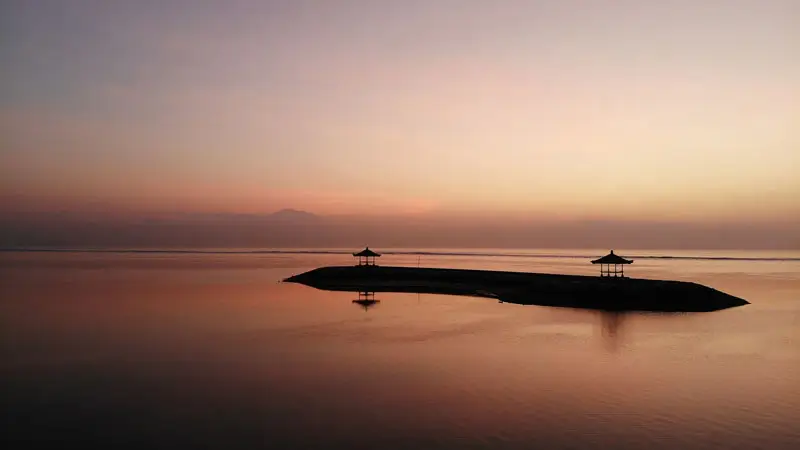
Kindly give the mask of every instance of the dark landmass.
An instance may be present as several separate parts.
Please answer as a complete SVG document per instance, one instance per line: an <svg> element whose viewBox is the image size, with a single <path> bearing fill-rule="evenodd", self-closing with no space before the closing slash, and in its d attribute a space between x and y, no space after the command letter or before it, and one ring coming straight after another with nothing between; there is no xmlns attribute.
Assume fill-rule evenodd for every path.
<svg viewBox="0 0 800 450"><path fill-rule="evenodd" d="M284 281L302 284L323 290L342 291L401 292L460 295L499 299L499 301L518 304L582 308L617 311L688 312L714 311L749 304L747 301L700 284L690 282L621 278L606 278L586 276L452 269L370 266L339 266L320 268L288 278Z"/></svg>

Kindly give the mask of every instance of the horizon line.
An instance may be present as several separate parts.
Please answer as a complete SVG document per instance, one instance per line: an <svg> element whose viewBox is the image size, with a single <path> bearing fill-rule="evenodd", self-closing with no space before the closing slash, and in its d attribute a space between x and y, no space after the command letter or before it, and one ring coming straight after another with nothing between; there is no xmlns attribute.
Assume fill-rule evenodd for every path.
<svg viewBox="0 0 800 450"><path fill-rule="evenodd" d="M256 249L252 250L234 249L229 250L219 249L147 249L113 248L102 249L96 248L21 248L5 247L0 249L0 253L97 253L120 254L202 254L239 255L277 254L320 255L351 255L352 250L338 249ZM507 257L539 259L553 258L562 259L580 259L595 258L599 255L579 254L527 253L479 251L449 252L445 251L407 250L389 250L382 251L382 255L429 256L463 256L486 257ZM683 255L625 254L626 258L660 260L738 261L769 262L800 262L800 257L756 257ZM720 249L712 250L695 249L690 251L741 251L800 252L800 250L751 250Z"/></svg>

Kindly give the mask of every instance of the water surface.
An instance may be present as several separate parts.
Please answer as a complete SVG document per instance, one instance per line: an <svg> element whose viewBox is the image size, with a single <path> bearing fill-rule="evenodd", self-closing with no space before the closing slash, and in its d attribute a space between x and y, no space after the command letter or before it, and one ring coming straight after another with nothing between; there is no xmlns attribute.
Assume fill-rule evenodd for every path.
<svg viewBox="0 0 800 450"><path fill-rule="evenodd" d="M745 257L749 259L639 259L626 272L633 276L696 281L749 300L751 305L712 313L619 315L572 309L502 304L486 299L450 296L378 293L380 302L367 309L355 303L356 293L322 291L278 280L320 265L351 263L342 254L45 253L7 252L0 254L0 347L2 351L2 439L20 448L46 443L59 447L67 443L96 447L449 448L773 448L796 448L800 440L800 276L800 264L795 253L663 252L658 255ZM381 257L382 264L593 274L597 268L576 256L601 256L601 251L522 250L497 254L417 255L404 252Z"/></svg>

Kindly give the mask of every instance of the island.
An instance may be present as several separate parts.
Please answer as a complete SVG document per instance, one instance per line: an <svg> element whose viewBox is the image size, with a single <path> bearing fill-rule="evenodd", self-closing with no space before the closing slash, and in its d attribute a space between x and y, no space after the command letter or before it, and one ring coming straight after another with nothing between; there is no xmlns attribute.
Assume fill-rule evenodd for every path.
<svg viewBox="0 0 800 450"><path fill-rule="evenodd" d="M689 282L630 278L621 276L589 276L460 269L379 266L373 263L354 266L335 266L319 268L287 278L284 282L297 283L324 290L444 294L490 298L507 303L592 309L614 311L692 312L707 312L750 304L745 300L697 283Z"/></svg>

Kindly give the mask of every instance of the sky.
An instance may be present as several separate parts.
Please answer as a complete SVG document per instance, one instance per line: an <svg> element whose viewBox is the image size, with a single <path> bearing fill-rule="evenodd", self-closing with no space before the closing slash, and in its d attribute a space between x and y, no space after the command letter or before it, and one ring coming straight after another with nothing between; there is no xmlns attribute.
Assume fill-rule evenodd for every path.
<svg viewBox="0 0 800 450"><path fill-rule="evenodd" d="M800 2L789 0L709 0L705 1L571 0L408 0L404 1L312 0L5 0L0 9L0 211L10 218L14 213L67 211L78 214L263 213L291 207L324 215L525 218L529 220L681 223L767 229L800 222ZM800 246L796 234L780 231L787 245Z"/></svg>

